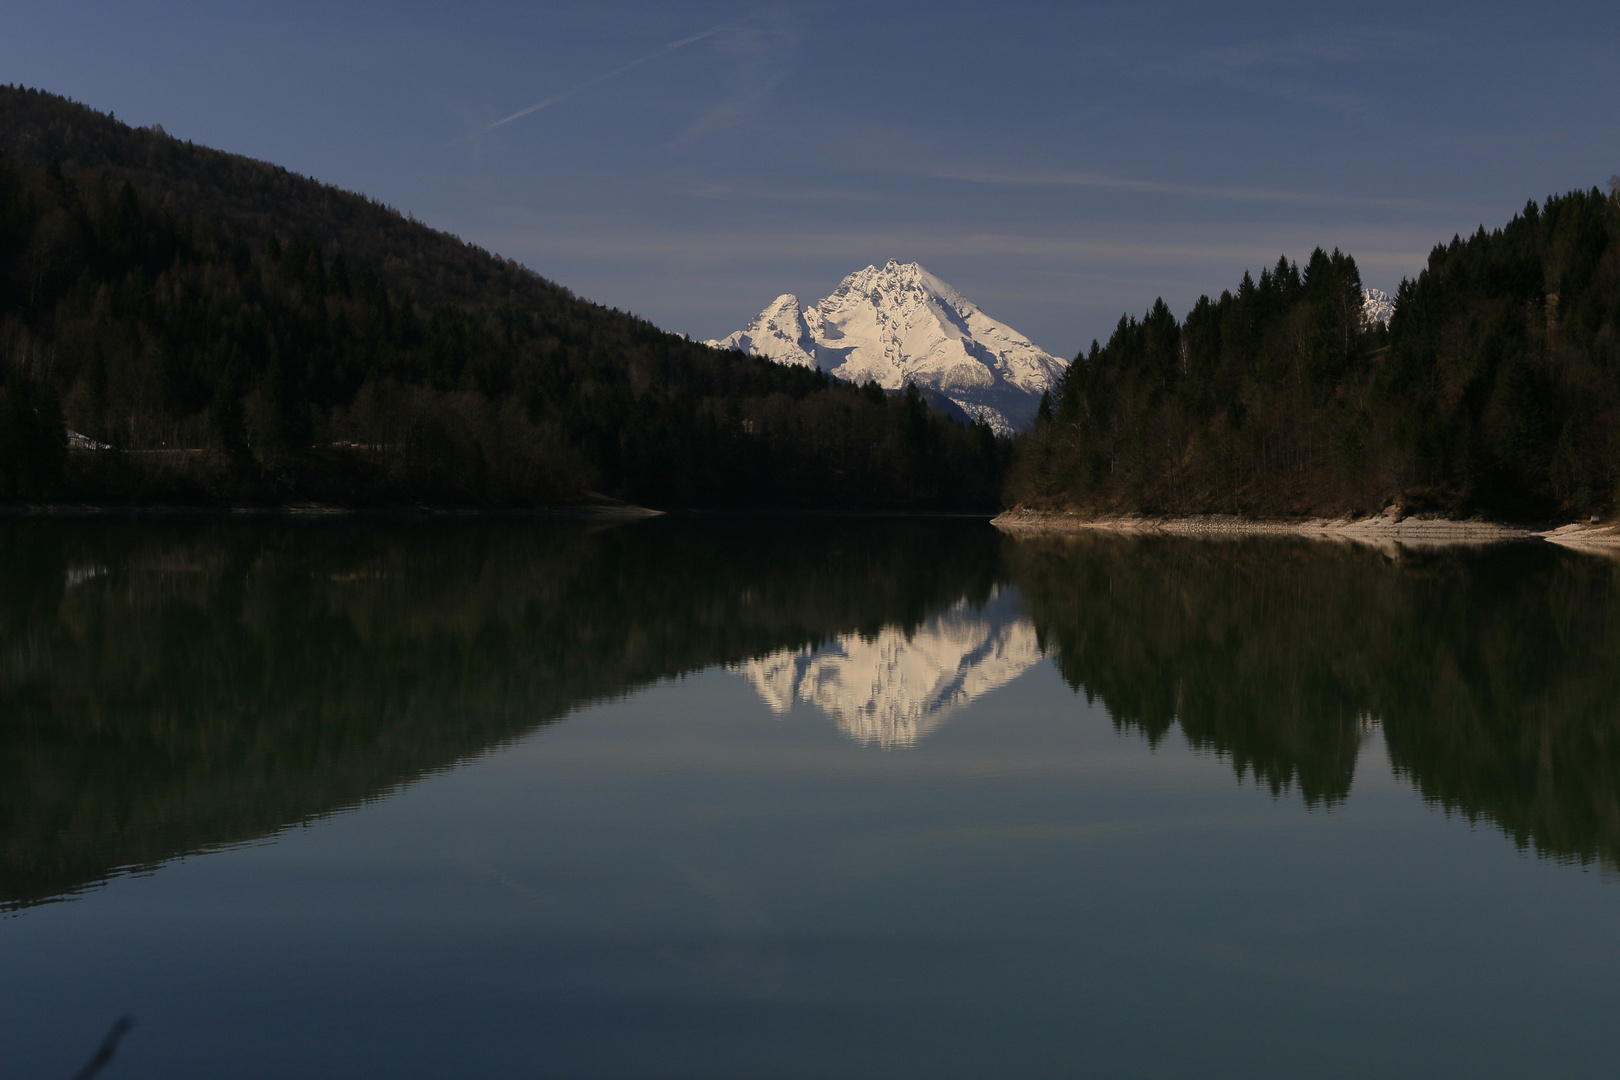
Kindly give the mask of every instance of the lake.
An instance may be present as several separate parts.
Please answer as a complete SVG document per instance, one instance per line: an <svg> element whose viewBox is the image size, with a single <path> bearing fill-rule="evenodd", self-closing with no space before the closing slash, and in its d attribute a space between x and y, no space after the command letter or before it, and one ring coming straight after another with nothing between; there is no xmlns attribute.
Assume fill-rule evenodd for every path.
<svg viewBox="0 0 1620 1080"><path fill-rule="evenodd" d="M1539 543L1427 552L1278 539L1235 541L1106 537L1014 541L977 519L698 517L615 522L505 518L268 520L200 517L146 520L11 519L0 530L0 1076L73 1077L121 1015L135 1020L102 1077L401 1077L1611 1077L1620 1054L1620 561Z"/></svg>

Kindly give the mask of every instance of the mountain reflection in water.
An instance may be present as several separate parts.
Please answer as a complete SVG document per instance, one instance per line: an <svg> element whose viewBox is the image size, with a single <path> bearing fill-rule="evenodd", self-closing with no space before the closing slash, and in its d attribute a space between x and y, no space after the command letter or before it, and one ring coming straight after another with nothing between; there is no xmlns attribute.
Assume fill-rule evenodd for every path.
<svg viewBox="0 0 1620 1080"><path fill-rule="evenodd" d="M910 746L979 697L1015 679L1041 659L1042 652L1032 623L1024 615L1016 591L1002 590L981 606L962 600L912 630L889 624L874 635L840 634L829 645L779 651L734 667L776 713L786 713L797 698L813 704L828 714L844 734L861 743L875 743L884 748Z"/></svg>
<svg viewBox="0 0 1620 1080"><path fill-rule="evenodd" d="M1496 825L1518 845L1561 858L1620 866L1620 563L1542 545L1403 556L1289 540L1233 543L1100 537L1016 542L973 520L657 520L609 527L553 522L9 522L0 527L0 905L18 906L68 895L113 873L248 840L387 795L413 780L511 742L586 705L709 667L739 671L777 713L801 699L822 708L852 740L885 747L908 746L1048 656L1074 690L1105 705L1117 726L1156 742L1177 727L1193 746L1222 756L1240 776L1325 806L1351 798L1361 747L1380 731L1396 771L1436 806Z"/></svg>

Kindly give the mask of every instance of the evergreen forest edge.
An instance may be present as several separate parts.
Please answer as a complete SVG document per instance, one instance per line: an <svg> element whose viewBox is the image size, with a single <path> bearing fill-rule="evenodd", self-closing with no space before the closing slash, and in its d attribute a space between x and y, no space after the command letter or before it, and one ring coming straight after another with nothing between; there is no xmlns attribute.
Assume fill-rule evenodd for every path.
<svg viewBox="0 0 1620 1080"><path fill-rule="evenodd" d="M1364 320L1360 273L1350 255L1315 250L1302 267L1285 259L1177 319L1162 299L1075 358L1028 431L1011 442L933 412L913 386L897 394L695 343L629 314L587 302L536 274L374 202L264 163L183 142L37 90L0 88L0 501L209 504L319 502L350 505L558 506L606 498L652 506L990 511L1006 504L1104 515L1228 513L1259 517L1373 513L1383 507L1522 520L1613 513L1620 482L1620 183L1529 203L1506 227L1437 246L1418 277L1402 282L1388 326ZM117 450L69 448L66 428Z"/></svg>
<svg viewBox="0 0 1620 1080"><path fill-rule="evenodd" d="M1214 300L1205 295L1179 322L1161 299L1141 318L1123 316L1108 341L1076 356L1019 445L1005 497L1011 504L1103 514L1235 514L1258 518L1371 514L1393 505L1405 512L1531 520L1613 513L1620 484L1620 180L1616 177L1607 194L1596 188L1530 202L1506 227L1437 245L1417 278L1402 281L1388 325L1365 320L1359 269L1349 255L1316 249L1303 267L1284 259Z"/></svg>
<svg viewBox="0 0 1620 1080"><path fill-rule="evenodd" d="M243 157L191 145L38 91L0 87L0 499L198 504L324 502L348 505L448 504L502 507L577 505L605 498L655 507L753 507L981 511L995 508L1011 446L982 423L966 426L932 411L914 387L896 395L692 342L629 314L587 302L532 272L361 197ZM65 429L117 449L69 448Z"/></svg>

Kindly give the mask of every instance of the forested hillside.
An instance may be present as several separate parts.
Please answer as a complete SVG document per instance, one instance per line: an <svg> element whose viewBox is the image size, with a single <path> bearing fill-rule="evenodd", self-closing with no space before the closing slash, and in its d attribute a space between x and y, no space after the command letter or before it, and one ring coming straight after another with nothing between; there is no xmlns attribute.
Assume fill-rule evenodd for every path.
<svg viewBox="0 0 1620 1080"><path fill-rule="evenodd" d="M604 496L650 505L993 509L999 493L1005 443L932 412L916 394L890 395L691 342L628 314L589 303L529 271L363 198L262 163L185 143L38 91L0 87L0 500L329 501L356 504L428 501L488 505L556 505Z"/></svg>
<svg viewBox="0 0 1620 1080"><path fill-rule="evenodd" d="M1205 297L1179 322L1161 300L1141 319L1123 317L1108 342L1078 356L1017 456L1008 501L1094 512L1290 514L1373 512L1394 502L1406 509L1523 518L1612 513L1620 480L1620 185L1606 194L1594 188L1530 204L1504 228L1435 247L1424 272L1401 286L1388 330L1362 321L1360 272L1349 256L1316 250L1302 268L1285 260L1216 300Z"/></svg>

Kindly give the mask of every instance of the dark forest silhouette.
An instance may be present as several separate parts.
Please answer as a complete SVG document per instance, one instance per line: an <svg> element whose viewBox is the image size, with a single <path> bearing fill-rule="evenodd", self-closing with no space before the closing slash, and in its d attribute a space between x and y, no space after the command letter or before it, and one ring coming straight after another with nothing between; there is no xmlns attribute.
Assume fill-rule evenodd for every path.
<svg viewBox="0 0 1620 1080"><path fill-rule="evenodd" d="M787 507L991 510L1004 503L1099 512L1294 514L1371 513L1386 507L1523 519L1613 512L1620 470L1620 191L1578 191L1529 205L1505 227L1436 247L1424 272L1401 286L1389 327L1365 322L1355 259L1318 249L1301 265L1284 260L1177 319L1162 300L1077 357L1015 453L983 425L965 426L934 412L913 389L897 395L694 343L628 314L592 304L518 266L363 198L257 161L188 144L38 91L0 87L0 499L207 502L457 503L490 506L562 505L606 497L662 507Z"/></svg>
<svg viewBox="0 0 1620 1080"><path fill-rule="evenodd" d="M1204 296L1180 322L1160 299L1141 320L1126 315L1107 342L1078 355L1020 448L1007 498L1025 505L1156 514L1231 513L1265 516L1375 512L1394 502L1407 509L1514 519L1612 513L1620 477L1620 187L1607 194L1593 188L1530 204L1504 228L1437 246L1417 279L1402 283L1388 328L1363 320L1360 271L1350 256L1316 250L1302 267L1284 260L1215 300Z"/></svg>
<svg viewBox="0 0 1620 1080"><path fill-rule="evenodd" d="M930 410L914 389L897 395L691 342L626 313L592 304L527 270L367 199L256 161L185 143L38 91L0 87L0 499L204 502L322 500L348 504L428 502L518 506L573 504L603 496L658 507L815 507L994 510L1008 448L983 425L965 426ZM65 442L64 426L107 449Z"/></svg>

